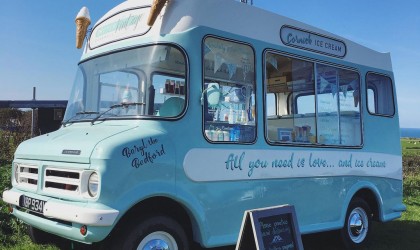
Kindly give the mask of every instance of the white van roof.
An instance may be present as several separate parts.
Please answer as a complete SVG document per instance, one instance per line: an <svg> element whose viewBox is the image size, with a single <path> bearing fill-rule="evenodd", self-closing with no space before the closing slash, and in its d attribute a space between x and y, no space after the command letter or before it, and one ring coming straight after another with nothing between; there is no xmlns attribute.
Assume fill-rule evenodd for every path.
<svg viewBox="0 0 420 250"><path fill-rule="evenodd" d="M315 36L317 34L327 38L339 41L345 44L345 55L341 56L341 60L384 70L392 71L392 66L390 53L381 53L326 31L283 16L232 0L169 0L151 29L147 32L146 36L155 36L161 34L170 34L183 32L195 27L203 26L235 34L276 45L281 45L286 46L282 40L280 34L282 27L292 27L293 29L306 31ZM152 5L153 0L128 0L115 7L102 17L95 25L95 27L103 21L123 11ZM319 54L319 51L311 51L311 53Z"/></svg>

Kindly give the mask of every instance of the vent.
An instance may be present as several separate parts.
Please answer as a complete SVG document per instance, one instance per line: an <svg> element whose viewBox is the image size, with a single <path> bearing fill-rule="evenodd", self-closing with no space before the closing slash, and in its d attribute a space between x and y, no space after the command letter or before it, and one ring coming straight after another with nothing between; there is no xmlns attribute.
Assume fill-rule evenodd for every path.
<svg viewBox="0 0 420 250"><path fill-rule="evenodd" d="M16 180L18 184L18 185L25 186L32 188L36 188L38 183L38 168L37 166L21 164L17 164L15 165L16 169Z"/></svg>
<svg viewBox="0 0 420 250"><path fill-rule="evenodd" d="M52 193L72 195L79 195L81 192L81 177L82 175L80 171L75 171L59 169L47 167L45 171L44 185L43 190Z"/></svg>

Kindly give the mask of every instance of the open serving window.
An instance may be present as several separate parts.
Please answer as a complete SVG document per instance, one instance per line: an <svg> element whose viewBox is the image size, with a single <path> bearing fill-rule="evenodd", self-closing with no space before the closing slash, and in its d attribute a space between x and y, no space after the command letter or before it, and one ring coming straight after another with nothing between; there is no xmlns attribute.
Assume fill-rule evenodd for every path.
<svg viewBox="0 0 420 250"><path fill-rule="evenodd" d="M268 52L266 56L266 101L265 105L266 111L266 136L269 142L276 143L292 143L326 145L359 146L362 144L361 128L360 79L356 71L308 61Z"/></svg>

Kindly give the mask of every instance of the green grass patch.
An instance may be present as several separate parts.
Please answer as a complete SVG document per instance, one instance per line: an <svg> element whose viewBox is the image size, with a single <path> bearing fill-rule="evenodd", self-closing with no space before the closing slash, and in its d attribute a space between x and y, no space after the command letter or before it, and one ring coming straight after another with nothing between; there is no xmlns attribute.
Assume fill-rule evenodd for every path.
<svg viewBox="0 0 420 250"><path fill-rule="evenodd" d="M366 249L375 250L395 250L399 249L404 250L415 250L419 249L420 243L420 175L418 170L410 169L410 171L404 173L404 195L403 201L407 208L406 212L403 213L401 218L397 220L385 223L373 223L373 231L370 247ZM405 166L404 166L407 171L409 169Z"/></svg>
<svg viewBox="0 0 420 250"><path fill-rule="evenodd" d="M420 155L420 139L408 138L402 138L401 140L402 152L404 156L407 155Z"/></svg>
<svg viewBox="0 0 420 250"><path fill-rule="evenodd" d="M404 203L407 207L407 211L403 213L402 217L397 220L385 223L374 223L373 228L372 242L368 249L377 250L394 250L396 249L413 250L419 249L420 243L420 196L408 196L404 198Z"/></svg>

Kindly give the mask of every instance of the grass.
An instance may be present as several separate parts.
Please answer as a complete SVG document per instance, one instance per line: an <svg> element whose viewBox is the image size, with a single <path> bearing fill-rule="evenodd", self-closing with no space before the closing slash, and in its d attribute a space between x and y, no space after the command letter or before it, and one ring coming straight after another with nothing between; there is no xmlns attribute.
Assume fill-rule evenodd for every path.
<svg viewBox="0 0 420 250"><path fill-rule="evenodd" d="M404 196L404 203L407 207L407 211L403 213L402 217L400 219L385 223L374 222L372 228L373 228L370 243L366 250L418 250L420 246L420 191L419 189L417 195L413 196ZM303 236L303 241L305 250L331 250L342 249L339 240L339 236L337 232L333 233L329 232L327 233L322 233L313 235ZM418 176L417 181L420 185L420 176Z"/></svg>
<svg viewBox="0 0 420 250"><path fill-rule="evenodd" d="M369 249L386 250L393 250L402 249L406 250L415 249L419 249L420 243L420 196L409 196L404 198L404 203L407 207L407 210L400 219L386 223L375 224L374 227L371 246ZM420 178L417 179L420 183Z"/></svg>
<svg viewBox="0 0 420 250"><path fill-rule="evenodd" d="M404 174L404 203L407 207L407 211L405 211L400 219L385 223L373 223L372 237L369 247L365 250L416 250L420 248L420 140L408 139L402 139ZM19 250L23 249L32 250L48 250L71 249L69 243L60 246L48 245L38 245L31 242L24 229L24 226L15 220L12 216L8 215L6 204L0 200L0 250ZM307 235L303 236L303 241L305 249L310 250L315 250L319 249L326 250L340 249L337 233L319 233L321 234ZM10 186L10 164L3 166L0 165L0 193L6 187ZM233 250L234 247L215 248L214 250Z"/></svg>
<svg viewBox="0 0 420 250"><path fill-rule="evenodd" d="M420 139L415 139L406 138L401 140L403 156L404 188L404 195L403 202L407 207L407 211L403 213L400 219L385 223L374 222L371 241L369 246L365 250L416 250L420 249ZM326 250L341 249L336 234L328 233L315 234L317 235L304 236L303 239L305 249L310 250L318 249Z"/></svg>

